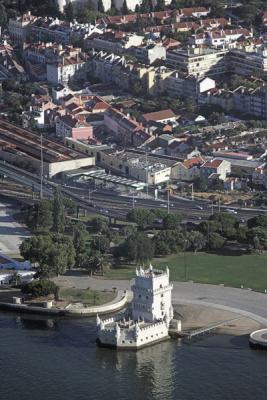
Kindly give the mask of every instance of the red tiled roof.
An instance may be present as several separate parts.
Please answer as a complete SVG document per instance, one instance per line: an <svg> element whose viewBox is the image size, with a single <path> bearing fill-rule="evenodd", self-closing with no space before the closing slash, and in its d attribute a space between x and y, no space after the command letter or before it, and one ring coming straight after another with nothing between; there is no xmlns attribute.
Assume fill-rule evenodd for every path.
<svg viewBox="0 0 267 400"><path fill-rule="evenodd" d="M181 14L186 16L189 17L193 16L194 13L209 13L209 9L208 9L204 7L195 7L191 8L182 8L180 11Z"/></svg>
<svg viewBox="0 0 267 400"><path fill-rule="evenodd" d="M220 166L223 161L224 160L213 159L215 160L205 162L201 167L202 168L216 168L216 169Z"/></svg>
<svg viewBox="0 0 267 400"><path fill-rule="evenodd" d="M204 163L204 159L203 158L199 156L200 157L194 157L190 159L185 160L182 164L187 168L189 169L194 166L199 165Z"/></svg>
<svg viewBox="0 0 267 400"><path fill-rule="evenodd" d="M159 121L164 119L175 118L176 116L172 110L171 109L167 109L165 110L161 110L161 111L144 114L143 113L143 117L147 122L150 121Z"/></svg>

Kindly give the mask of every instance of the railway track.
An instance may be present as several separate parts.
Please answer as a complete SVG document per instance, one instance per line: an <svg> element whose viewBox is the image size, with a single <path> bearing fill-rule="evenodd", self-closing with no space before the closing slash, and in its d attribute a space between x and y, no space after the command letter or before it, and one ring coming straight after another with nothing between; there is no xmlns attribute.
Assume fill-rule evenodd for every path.
<svg viewBox="0 0 267 400"><path fill-rule="evenodd" d="M79 158L85 155L75 150L73 150L56 141L50 139L43 135L41 144L41 136L33 132L17 126L0 118L0 139L2 143L10 144L14 151L18 150L35 158L40 158L41 148L42 145L43 151L44 161L50 162L57 161L62 161Z"/></svg>

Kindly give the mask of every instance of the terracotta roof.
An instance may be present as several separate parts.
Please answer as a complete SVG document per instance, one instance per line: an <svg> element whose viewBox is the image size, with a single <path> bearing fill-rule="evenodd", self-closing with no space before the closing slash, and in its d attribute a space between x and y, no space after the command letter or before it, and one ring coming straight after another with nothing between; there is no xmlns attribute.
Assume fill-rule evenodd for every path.
<svg viewBox="0 0 267 400"><path fill-rule="evenodd" d="M208 14L210 11L210 10L204 7L195 7L191 8L184 8L180 9L180 13L185 16L188 17L194 16L192 15L195 13L204 13Z"/></svg>
<svg viewBox="0 0 267 400"><path fill-rule="evenodd" d="M147 122L150 121L158 121L166 119L175 118L176 116L172 110L171 109L167 109L165 110L161 110L161 111L144 114L143 113L143 117Z"/></svg>
<svg viewBox="0 0 267 400"><path fill-rule="evenodd" d="M203 158L199 156L200 157L194 157L190 159L185 160L182 164L188 169L192 168L194 166L199 165L204 163L204 159Z"/></svg>
<svg viewBox="0 0 267 400"><path fill-rule="evenodd" d="M215 160L205 162L201 167L202 168L216 168L216 169L220 166L223 161L224 160L213 159Z"/></svg>

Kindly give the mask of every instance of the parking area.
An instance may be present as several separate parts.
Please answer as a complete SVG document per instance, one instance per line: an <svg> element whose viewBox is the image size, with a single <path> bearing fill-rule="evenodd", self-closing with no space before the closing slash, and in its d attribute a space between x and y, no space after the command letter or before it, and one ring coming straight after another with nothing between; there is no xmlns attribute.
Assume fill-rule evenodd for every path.
<svg viewBox="0 0 267 400"><path fill-rule="evenodd" d="M15 256L19 254L19 246L25 238L30 236L30 234L24 227L14 220L12 216L13 211L10 204L6 203L0 202L0 251L6 254Z"/></svg>

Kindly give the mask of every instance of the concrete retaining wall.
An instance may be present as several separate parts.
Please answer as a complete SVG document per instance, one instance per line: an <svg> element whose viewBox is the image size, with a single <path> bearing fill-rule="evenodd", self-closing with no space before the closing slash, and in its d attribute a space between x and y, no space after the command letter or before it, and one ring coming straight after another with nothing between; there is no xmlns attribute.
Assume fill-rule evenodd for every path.
<svg viewBox="0 0 267 400"><path fill-rule="evenodd" d="M98 314L101 315L105 314L112 313L121 309L126 306L127 300L127 293L126 290L123 294L119 293L114 301L103 305L88 307L82 305L78 306L74 304L70 304L65 308L46 308L31 306L24 304L20 304L8 303L0 302L0 309L25 313L32 313L49 315L68 316L93 316Z"/></svg>
<svg viewBox="0 0 267 400"><path fill-rule="evenodd" d="M69 304L65 309L66 315L82 315L91 316L99 314L100 315L111 313L112 313L121 309L126 306L127 300L127 292L126 292L122 294L118 293L118 294L116 298L112 303L108 303L103 305L87 307L78 307L73 304Z"/></svg>

